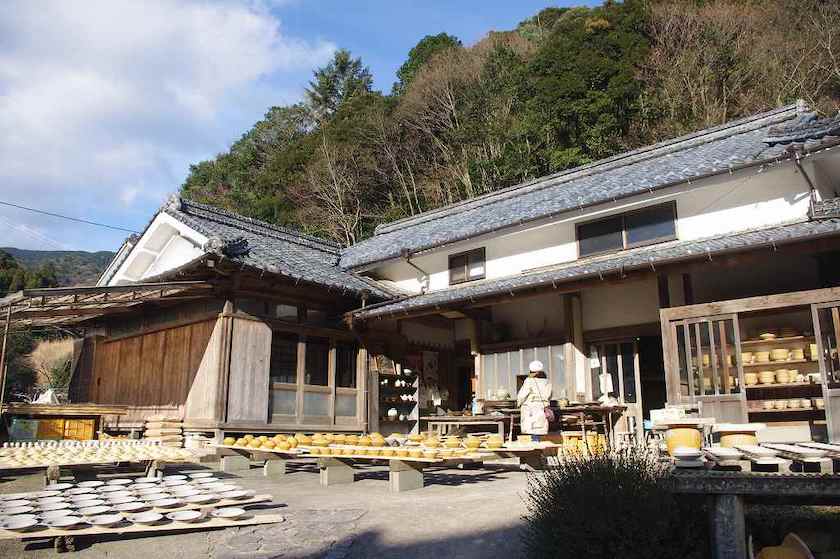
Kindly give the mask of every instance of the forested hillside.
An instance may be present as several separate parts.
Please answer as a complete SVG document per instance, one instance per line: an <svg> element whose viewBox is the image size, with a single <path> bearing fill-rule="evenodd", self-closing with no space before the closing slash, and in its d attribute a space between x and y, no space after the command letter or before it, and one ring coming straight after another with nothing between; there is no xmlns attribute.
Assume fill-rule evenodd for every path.
<svg viewBox="0 0 840 559"><path fill-rule="evenodd" d="M370 235L377 224L525 181L698 129L802 99L821 112L835 112L840 104L840 3L814 0L665 2L629 0L623 3L609 2L598 8L546 9L509 31L493 33L469 48L445 33L427 36L409 52L391 92L372 91L372 77L361 59L339 50L330 64L315 71L304 103L273 107L226 152L193 166L182 188L183 195L273 222L290 225L348 244Z"/></svg>
<svg viewBox="0 0 840 559"><path fill-rule="evenodd" d="M58 286L91 285L95 283L102 272L114 256L114 252L106 251L91 252L81 251L51 251L27 250L8 247L6 248L0 247L0 252L4 252L12 256L22 270L37 274L39 270L43 270L48 264Z"/></svg>

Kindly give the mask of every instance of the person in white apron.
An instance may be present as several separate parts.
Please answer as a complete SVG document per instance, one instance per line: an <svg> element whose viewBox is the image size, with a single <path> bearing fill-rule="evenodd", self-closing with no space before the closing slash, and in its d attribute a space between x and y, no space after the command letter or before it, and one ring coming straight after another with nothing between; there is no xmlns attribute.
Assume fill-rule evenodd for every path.
<svg viewBox="0 0 840 559"><path fill-rule="evenodd" d="M539 441L539 436L547 434L549 425L548 420L545 415L545 409L549 404L552 391L552 387L545 375L543 363L539 361L532 361L529 366L530 375L524 382L517 396L517 404L520 408L521 414L520 428L522 433L533 435L535 439Z"/></svg>

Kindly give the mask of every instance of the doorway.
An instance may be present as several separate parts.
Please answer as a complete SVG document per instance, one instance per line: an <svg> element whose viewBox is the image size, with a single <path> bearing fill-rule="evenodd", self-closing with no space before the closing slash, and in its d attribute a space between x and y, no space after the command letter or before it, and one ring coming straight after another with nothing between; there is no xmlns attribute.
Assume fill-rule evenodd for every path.
<svg viewBox="0 0 840 559"><path fill-rule="evenodd" d="M667 401L667 393L661 336L640 336L637 341L639 356L639 362L641 389L643 395L642 406L643 419L650 419L650 410L664 408Z"/></svg>

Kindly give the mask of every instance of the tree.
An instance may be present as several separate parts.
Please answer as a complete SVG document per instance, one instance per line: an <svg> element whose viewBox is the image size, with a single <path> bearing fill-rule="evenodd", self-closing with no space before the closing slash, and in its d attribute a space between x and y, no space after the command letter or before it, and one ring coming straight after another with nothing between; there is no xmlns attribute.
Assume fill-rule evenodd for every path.
<svg viewBox="0 0 840 559"><path fill-rule="evenodd" d="M340 49L334 55L332 61L325 66L314 71L314 77L305 92L309 106L318 120L322 120L330 116L337 111L341 104L357 95L369 93L372 87L373 79L369 69L363 65L361 58L352 58L350 52L345 49Z"/></svg>
<svg viewBox="0 0 840 559"><path fill-rule="evenodd" d="M398 81L394 83L392 90L392 95L399 95L403 94L421 67L422 67L435 55L444 50L454 48L460 48L462 45L461 41L456 37L443 32L436 35L427 35L422 39L409 51L408 58L397 71L397 75Z"/></svg>

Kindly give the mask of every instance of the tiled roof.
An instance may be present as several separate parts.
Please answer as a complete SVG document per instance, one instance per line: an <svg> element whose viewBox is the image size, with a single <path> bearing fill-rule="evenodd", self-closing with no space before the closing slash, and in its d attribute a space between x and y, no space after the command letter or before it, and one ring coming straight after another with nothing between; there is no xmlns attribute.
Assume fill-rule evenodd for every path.
<svg viewBox="0 0 840 559"><path fill-rule="evenodd" d="M372 280L344 271L337 266L341 250L337 244L286 228L236 214L208 205L182 199L174 198L160 210L210 239L204 250L220 253L234 262L271 273L278 274L294 280L307 282L344 292L359 294L365 289L374 297L380 299L392 298L394 294Z"/></svg>
<svg viewBox="0 0 840 559"><path fill-rule="evenodd" d="M741 251L764 246L777 246L793 242L840 234L840 217L816 221L805 221L693 241L675 241L604 255L592 257L503 278L478 281L371 306L353 313L354 317L361 319L390 316L425 309L433 309L439 306L473 302L484 297L538 287L559 285L568 281L611 276L633 270L644 269L679 261L700 258L713 258L724 253Z"/></svg>
<svg viewBox="0 0 840 559"><path fill-rule="evenodd" d="M805 150L817 148L832 134L840 134L840 117L819 120L811 113L803 113L800 105L790 105L775 110L637 150L415 216L379 226L374 236L343 251L340 264L345 269L359 268L398 257L406 249L412 252L449 244L508 227L628 196L775 159L789 157L786 143L800 143Z"/></svg>

